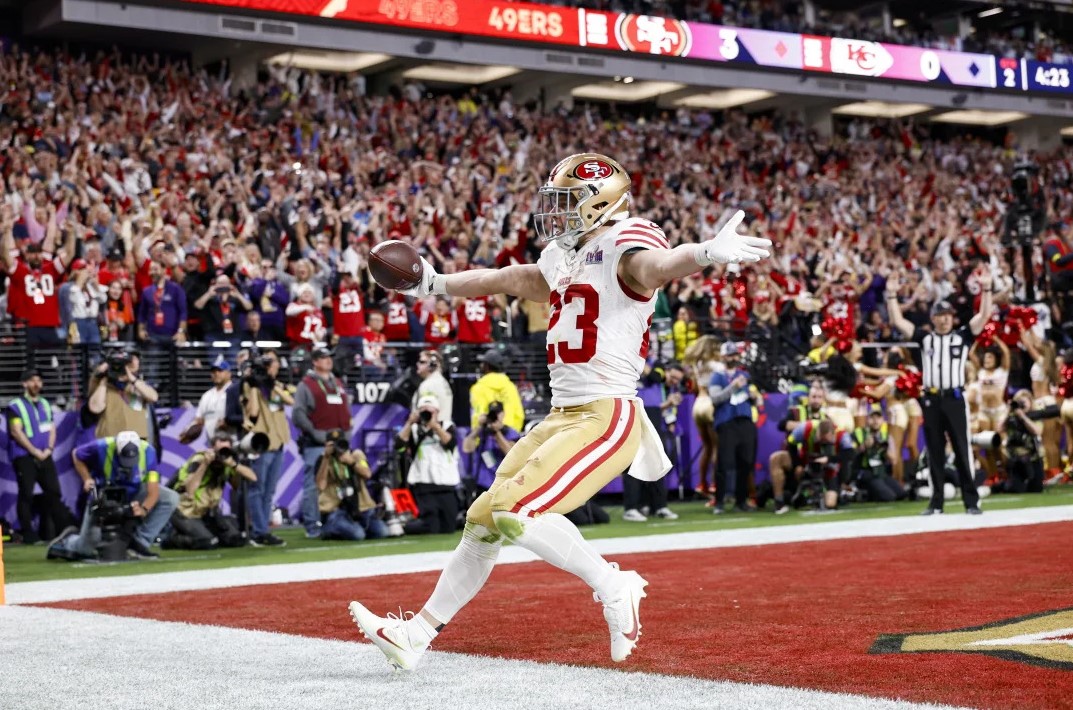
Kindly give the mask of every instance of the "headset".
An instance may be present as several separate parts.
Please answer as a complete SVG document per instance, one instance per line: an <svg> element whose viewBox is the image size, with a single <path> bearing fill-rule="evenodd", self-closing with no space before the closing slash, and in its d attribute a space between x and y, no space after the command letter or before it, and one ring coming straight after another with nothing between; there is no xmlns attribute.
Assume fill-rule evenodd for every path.
<svg viewBox="0 0 1073 710"><path fill-rule="evenodd" d="M440 356L438 352L434 350L427 350L422 353L428 357L429 361L428 367L431 372L439 370L442 364Z"/></svg>

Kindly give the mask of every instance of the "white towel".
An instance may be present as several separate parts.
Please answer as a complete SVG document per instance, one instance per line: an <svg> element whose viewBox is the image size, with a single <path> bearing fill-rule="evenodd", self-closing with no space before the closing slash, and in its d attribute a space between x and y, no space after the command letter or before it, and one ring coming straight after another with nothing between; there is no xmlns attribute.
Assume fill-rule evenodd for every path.
<svg viewBox="0 0 1073 710"><path fill-rule="evenodd" d="M636 403L640 410L640 417L643 429L641 443L634 461L627 473L638 480L651 482L658 481L666 475L672 467L672 463L666 454L661 437L646 413L640 399L635 397L630 400Z"/></svg>

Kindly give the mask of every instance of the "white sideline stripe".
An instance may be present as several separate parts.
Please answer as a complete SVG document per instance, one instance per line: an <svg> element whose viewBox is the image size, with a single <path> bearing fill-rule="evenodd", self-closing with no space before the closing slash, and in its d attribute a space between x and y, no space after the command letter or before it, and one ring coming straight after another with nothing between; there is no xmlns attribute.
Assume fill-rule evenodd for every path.
<svg viewBox="0 0 1073 710"><path fill-rule="evenodd" d="M254 566L108 577L16 583L6 586L8 604L45 603L81 599L235 587L239 586L327 580L435 571L442 569L451 552L424 552L353 559ZM593 540L592 544L602 555L614 555L734 547L981 529L1073 521L1073 506L1052 506L1002 511L989 511L980 516L953 514L926 517L912 516L856 521L838 521L769 527L681 533ZM497 560L500 564L531 562L539 558L517 546L506 546Z"/></svg>
<svg viewBox="0 0 1073 710"><path fill-rule="evenodd" d="M524 510L537 510L549 504L580 477L584 476L589 469L604 456L619 446L624 438L627 426L635 419L637 407L632 400L620 400L616 400L616 406L619 410L619 415L615 423L611 436L563 473L549 489L542 494L536 497L524 506Z"/></svg>
<svg viewBox="0 0 1073 710"><path fill-rule="evenodd" d="M66 610L0 606L0 655L4 660L0 689L4 707L22 710L53 710L58 707L135 709L140 708L196 708L200 710L318 710L355 707L409 710L450 707L483 710L523 707L529 710L558 710L585 707L658 710L694 709L751 710L790 708L797 710L911 710L941 707L854 695L635 672L562 665L430 651L414 674L394 675L380 652L371 644L322 639L230 628L119 617Z"/></svg>

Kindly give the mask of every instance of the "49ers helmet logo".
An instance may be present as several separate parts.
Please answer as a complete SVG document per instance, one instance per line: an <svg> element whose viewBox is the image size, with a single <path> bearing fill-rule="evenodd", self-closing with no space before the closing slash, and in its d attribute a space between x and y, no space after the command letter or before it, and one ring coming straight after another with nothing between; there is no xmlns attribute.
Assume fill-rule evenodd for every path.
<svg viewBox="0 0 1073 710"><path fill-rule="evenodd" d="M574 171L574 176L579 179L588 181L606 179L614 174L614 169L611 165L604 161L596 159L591 159L579 164Z"/></svg>
<svg viewBox="0 0 1073 710"><path fill-rule="evenodd" d="M688 24L682 21L666 18L632 14L620 14L616 22L615 34L620 46L627 51L667 56L686 56L691 48L692 38Z"/></svg>

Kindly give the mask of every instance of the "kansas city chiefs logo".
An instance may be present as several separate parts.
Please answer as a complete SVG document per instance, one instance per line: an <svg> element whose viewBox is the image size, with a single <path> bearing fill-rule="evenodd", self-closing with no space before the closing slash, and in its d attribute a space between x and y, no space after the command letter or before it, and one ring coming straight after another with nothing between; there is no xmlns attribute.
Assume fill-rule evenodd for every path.
<svg viewBox="0 0 1073 710"><path fill-rule="evenodd" d="M1061 670L1073 670L1073 609L1064 609L998 621L984 625L931 633L882 635L875 641L869 652L873 654L943 652L984 654L1007 660Z"/></svg>
<svg viewBox="0 0 1073 710"><path fill-rule="evenodd" d="M582 180L596 180L605 179L609 177L614 173L614 169L607 162L600 160L594 159L583 162L575 168L574 173L575 177Z"/></svg>

